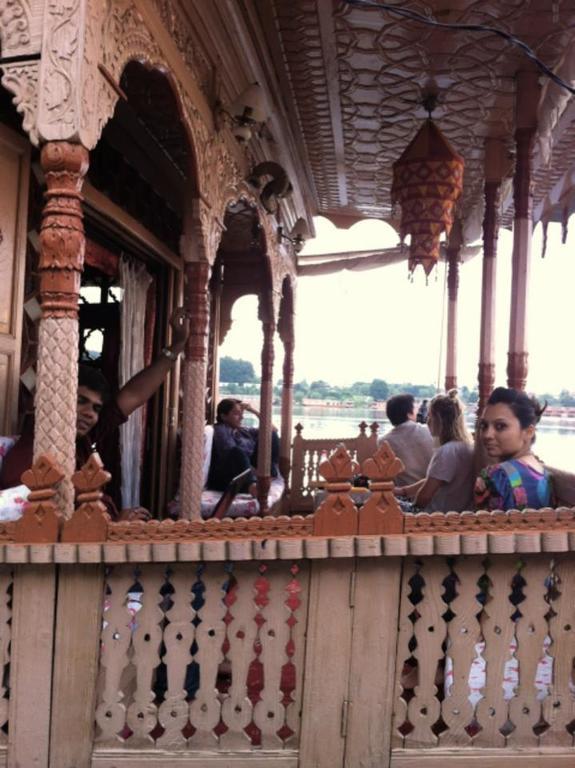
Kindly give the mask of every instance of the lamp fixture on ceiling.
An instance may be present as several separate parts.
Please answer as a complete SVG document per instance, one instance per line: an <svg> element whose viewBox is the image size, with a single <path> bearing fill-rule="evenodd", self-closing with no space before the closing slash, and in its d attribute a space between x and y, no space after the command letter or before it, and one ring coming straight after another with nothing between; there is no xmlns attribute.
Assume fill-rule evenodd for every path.
<svg viewBox="0 0 575 768"><path fill-rule="evenodd" d="M462 157L454 150L431 118L427 118L398 161L393 164L393 183L391 191L392 203L401 205L400 235L402 242L407 234L411 235L409 269L411 273L421 263L427 276L439 259L440 237L443 232L449 235L453 222L455 205L461 194L463 183L464 162ZM429 113L432 104L425 106Z"/></svg>
<svg viewBox="0 0 575 768"><path fill-rule="evenodd" d="M288 196L294 190L286 172L282 166L273 161L264 161L255 166L249 175L246 180L250 185L256 189L261 190L260 195L260 201L267 213L274 214L278 211L279 200ZM264 177L271 177L271 180L266 183L262 189L262 181Z"/></svg>
<svg viewBox="0 0 575 768"><path fill-rule="evenodd" d="M269 116L265 103L264 91L258 83L252 83L237 96L227 109L219 100L216 104L214 117L218 128L222 126L222 118L227 119L233 134L239 143L246 143L251 139L254 127L265 122Z"/></svg>
<svg viewBox="0 0 575 768"><path fill-rule="evenodd" d="M305 241L309 238L309 229L306 221L302 218L298 218L294 225L289 235L285 234L282 226L278 226L277 233L279 242L286 240L292 244L295 252L299 253L305 245Z"/></svg>

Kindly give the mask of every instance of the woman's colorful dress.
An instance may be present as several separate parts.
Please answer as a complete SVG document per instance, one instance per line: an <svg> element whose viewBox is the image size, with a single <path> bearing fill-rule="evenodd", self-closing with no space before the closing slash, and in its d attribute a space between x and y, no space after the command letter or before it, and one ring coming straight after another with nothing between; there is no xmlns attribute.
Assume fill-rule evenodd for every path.
<svg viewBox="0 0 575 768"><path fill-rule="evenodd" d="M552 490L551 477L545 469L540 472L520 460L514 459L482 469L476 481L474 491L475 509L495 510L522 509L529 508L536 509L551 506L552 500Z"/></svg>

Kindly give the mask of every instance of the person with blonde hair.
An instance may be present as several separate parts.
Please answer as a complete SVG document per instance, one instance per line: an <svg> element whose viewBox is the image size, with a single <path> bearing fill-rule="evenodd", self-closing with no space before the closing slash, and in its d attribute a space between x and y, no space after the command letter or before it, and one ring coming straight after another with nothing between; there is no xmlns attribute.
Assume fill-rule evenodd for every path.
<svg viewBox="0 0 575 768"><path fill-rule="evenodd" d="M471 510L473 501L473 449L472 440L465 424L464 406L457 394L457 390L450 390L447 394L434 396L429 406L428 426L438 445L432 456L425 478L418 482L393 490L397 496L413 499L414 507L429 512L438 511L442 512Z"/></svg>

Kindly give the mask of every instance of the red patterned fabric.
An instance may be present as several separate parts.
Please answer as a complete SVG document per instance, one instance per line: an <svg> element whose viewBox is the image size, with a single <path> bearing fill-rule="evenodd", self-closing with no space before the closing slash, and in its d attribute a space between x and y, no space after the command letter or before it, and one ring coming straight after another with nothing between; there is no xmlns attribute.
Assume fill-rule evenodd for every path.
<svg viewBox="0 0 575 768"><path fill-rule="evenodd" d="M86 238L85 255L85 263L89 266L96 268L110 277L114 277L118 276L119 259L118 255L108 250L90 239Z"/></svg>

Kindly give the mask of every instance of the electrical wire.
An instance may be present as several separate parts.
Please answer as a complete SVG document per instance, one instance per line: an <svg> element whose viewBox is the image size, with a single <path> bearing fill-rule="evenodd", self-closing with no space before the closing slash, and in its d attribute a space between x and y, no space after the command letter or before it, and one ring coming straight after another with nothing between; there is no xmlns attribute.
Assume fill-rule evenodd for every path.
<svg viewBox="0 0 575 768"><path fill-rule="evenodd" d="M441 374L443 366L443 359L445 339L445 322L447 299L448 267L448 263L446 259L445 263L443 292L441 306L442 306L439 339L438 362L437 379L436 388L437 392L442 391L441 382ZM439 269L439 264L434 268Z"/></svg>
<svg viewBox="0 0 575 768"><path fill-rule="evenodd" d="M539 69L546 76L559 86L567 90L571 95L575 95L575 89L555 73L539 59L533 50L523 41L511 34L492 26L480 24L450 23L437 21L415 11L372 0L343 0L347 5L351 6L376 9L389 12L391 14L433 27L453 31L463 31L489 33L500 37L521 50Z"/></svg>

